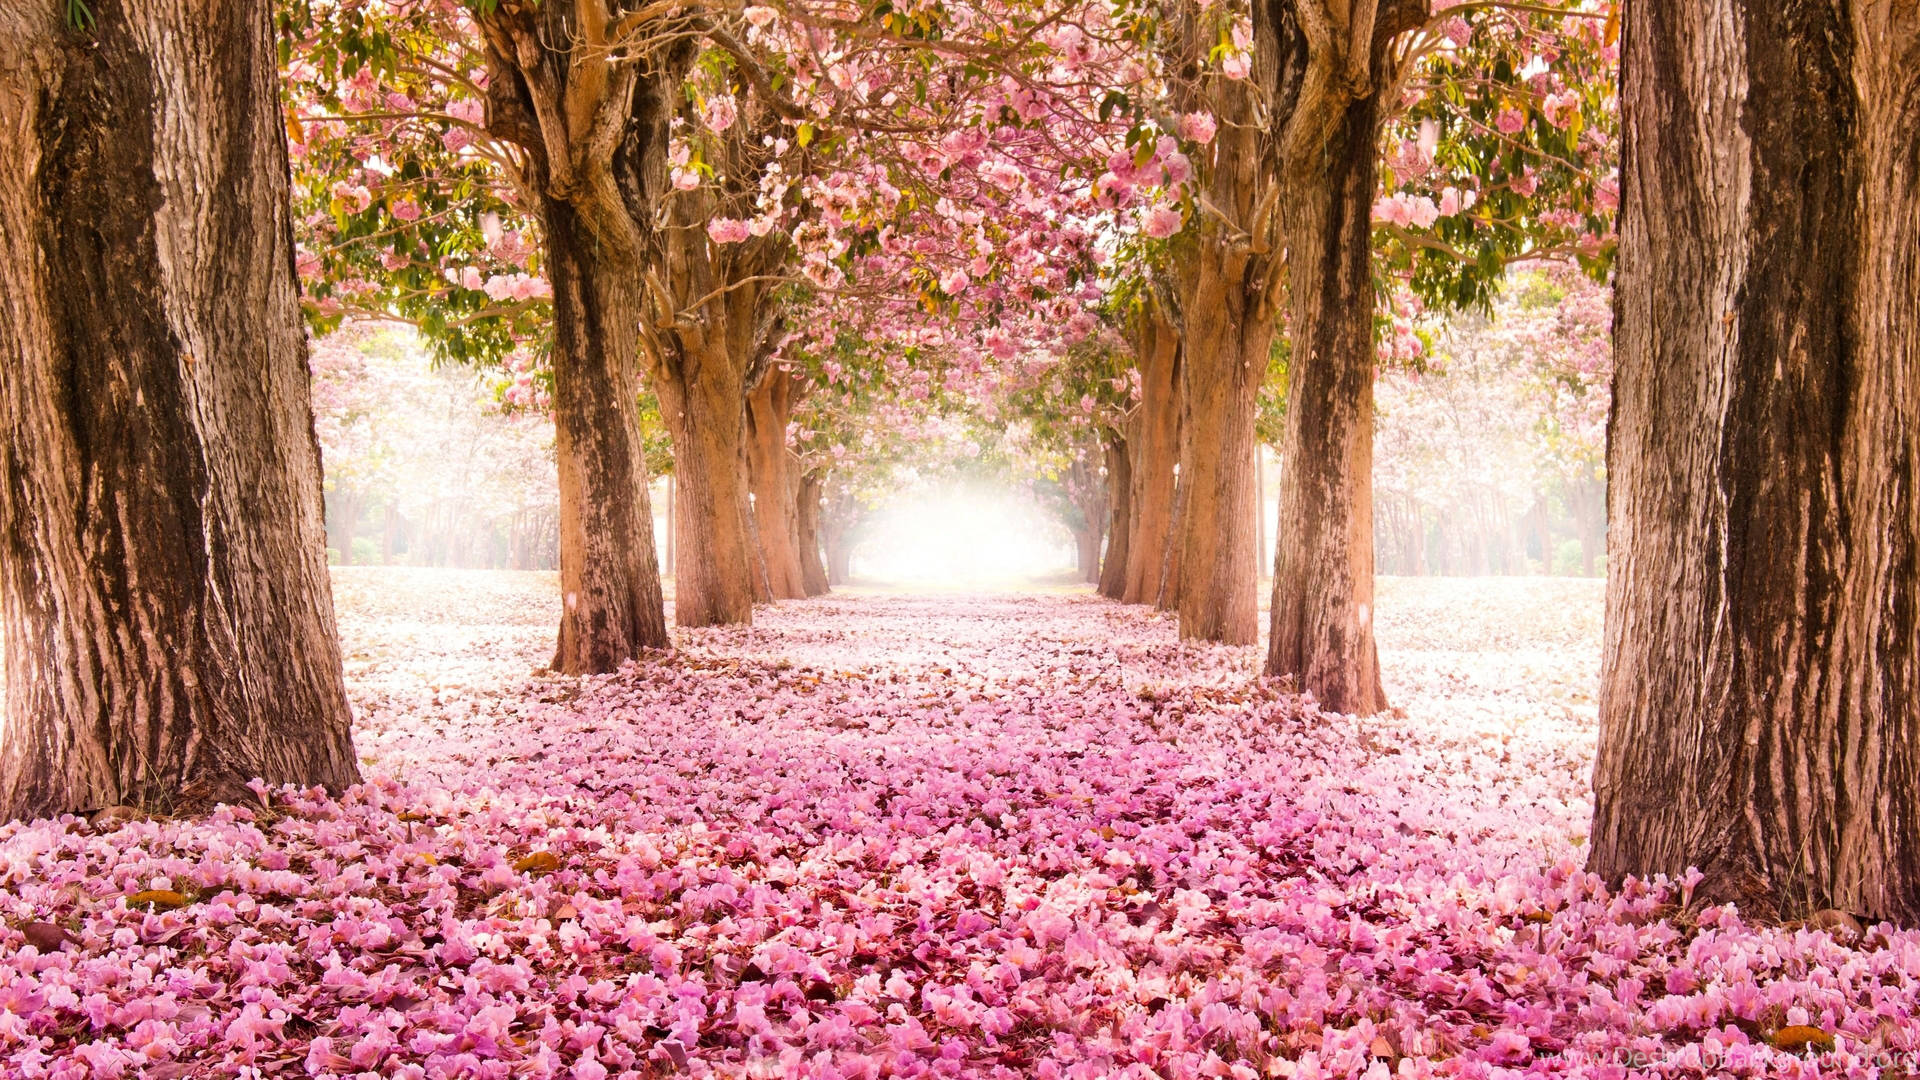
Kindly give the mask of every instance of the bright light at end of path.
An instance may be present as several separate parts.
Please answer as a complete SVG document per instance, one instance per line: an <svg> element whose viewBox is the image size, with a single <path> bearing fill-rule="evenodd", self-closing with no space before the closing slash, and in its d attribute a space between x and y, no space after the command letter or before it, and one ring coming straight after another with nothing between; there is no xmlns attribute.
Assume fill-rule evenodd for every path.
<svg viewBox="0 0 1920 1080"><path fill-rule="evenodd" d="M1073 570L1070 536L1029 501L1001 490L952 487L902 497L883 507L855 553L854 576L880 583L912 584L919 586L979 588L1016 586L1069 573Z"/></svg>

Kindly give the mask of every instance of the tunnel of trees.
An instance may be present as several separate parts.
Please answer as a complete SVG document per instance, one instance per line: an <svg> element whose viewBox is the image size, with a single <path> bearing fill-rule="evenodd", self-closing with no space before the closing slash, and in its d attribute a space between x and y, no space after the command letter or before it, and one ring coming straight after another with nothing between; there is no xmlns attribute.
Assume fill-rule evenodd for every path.
<svg viewBox="0 0 1920 1080"><path fill-rule="evenodd" d="M1185 641L1261 647L1261 673L1333 714L1389 710L1374 622L1376 574L1606 574L1590 869L1611 885L1661 874L1759 917L1825 909L1912 924L1920 917L1920 455L1920 14L1891 0L1432 3L1427 0L1022 0L1018 3L725 5L617 0L164 4L6 0L0 16L0 237L11 286L0 306L0 611L6 649L0 728L0 817L32 819L126 805L183 814L248 800L250 780L342 791L359 782L327 561L556 569L561 597L552 671L603 675L675 647L675 629L752 624L757 604L815 597L848 583L877 508L903 485L990 482L1016 487L1056 523L1081 579L1120 608L1165 611ZM488 421L382 426L399 401L415 415L481 403ZM402 440L434 471L393 472Z"/></svg>

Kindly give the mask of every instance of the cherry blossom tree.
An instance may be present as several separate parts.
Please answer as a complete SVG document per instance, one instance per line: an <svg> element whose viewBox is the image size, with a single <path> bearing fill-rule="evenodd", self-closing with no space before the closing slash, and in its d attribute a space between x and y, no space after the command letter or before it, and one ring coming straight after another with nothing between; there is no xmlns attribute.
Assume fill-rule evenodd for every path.
<svg viewBox="0 0 1920 1080"><path fill-rule="evenodd" d="M1246 642L1255 638L1251 531L1255 410L1283 315L1289 352L1280 545L1268 670L1295 676L1330 703L1370 712L1382 702L1371 630L1371 385L1376 353L1375 264L1407 274L1420 295L1446 303L1478 304L1507 261L1582 242L1597 266L1604 262L1604 177L1590 156L1570 154L1569 146L1604 152L1606 140L1579 132L1606 129L1605 50L1598 14L1573 7L1476 5L1432 15L1422 3L1343 6L1303 4L1238 13L1229 6L1155 9L1168 112L1161 135L1111 163L1107 183L1154 186L1156 205L1143 219L1143 231L1172 236L1167 274L1182 324L1183 417L1178 608L1191 636Z"/></svg>
<svg viewBox="0 0 1920 1080"><path fill-rule="evenodd" d="M1556 532L1570 534L1581 550L1576 568L1591 575L1604 537L1605 425L1611 364L1609 292L1572 266L1551 262L1511 271L1489 314L1472 311L1422 319L1419 362L1387 366L1377 385L1375 459L1375 536L1383 567L1390 573L1527 573L1537 555L1543 573L1557 570Z"/></svg>
<svg viewBox="0 0 1920 1080"><path fill-rule="evenodd" d="M557 494L553 458L554 427L542 411L508 403L521 384L504 373L484 375L450 364L433 369L416 334L370 324L343 328L314 345L315 424L321 445L333 542L343 564L352 562L360 513L377 509L377 540L366 539L384 562L553 569L557 561Z"/></svg>
<svg viewBox="0 0 1920 1080"><path fill-rule="evenodd" d="M1033 199L1034 145L1045 145L1051 101L1088 93L1083 81L1056 88L1045 72L1074 5L961 7L872 23L829 5L723 12L655 5L622 12L598 3L546 6L488 0L470 10L442 2L385 10L299 6L295 20L318 94L411 148L397 168L335 113L317 118L321 131L344 136L350 152L311 156L346 168L326 185L334 231L348 234L365 275L320 292L321 307L372 299L445 333L452 349L496 353L526 332L522 318L544 311L541 273L554 284L553 397L561 431L562 479L571 544L600 544L602 557L567 559L608 580L580 583L561 638L565 654L589 608L608 638L573 660L601 666L649 634L646 561L604 537L632 532L591 516L624 513L625 458L585 434L633 427L611 413L617 371L577 383L587 355L637 358L676 442L677 620L688 625L749 620L757 573L743 459L746 387L756 385L781 332L772 293L797 267L816 288L845 286L849 264L886 245L890 222L907 215L967 242L928 261L928 240L879 274L939 300L964 292L973 279L998 278L1003 244L1009 271L1044 271L1048 246L1025 237L1047 205L1004 216L961 206L989 188ZM440 290L417 255L477 255L489 234L521 238L537 230L544 245L537 274L444 266L458 290ZM606 300L565 295L585 270L561 264L576 247L606 261ZM634 343L593 344L599 323L639 326ZM482 290L491 304L469 295L451 318L433 293ZM478 210L462 223L447 189ZM1033 293L1032 279L986 293ZM308 260L323 272L338 242ZM1016 168L1005 150L1027 145L1027 160ZM380 219L340 228L342 220L371 212ZM371 270L368 240L387 246ZM446 189L427 197L401 184ZM613 485L589 499L586 483ZM596 315L609 302L624 314Z"/></svg>

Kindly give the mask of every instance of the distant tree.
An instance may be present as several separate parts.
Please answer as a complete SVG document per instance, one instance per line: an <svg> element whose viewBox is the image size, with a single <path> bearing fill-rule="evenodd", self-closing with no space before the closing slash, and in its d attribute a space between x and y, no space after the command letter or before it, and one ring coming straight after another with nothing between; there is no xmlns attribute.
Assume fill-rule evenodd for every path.
<svg viewBox="0 0 1920 1080"><path fill-rule="evenodd" d="M384 561L392 561L404 543L405 561L417 564L552 568L556 554L558 509L554 459L554 428L541 408L540 372L501 371L488 375L452 363L430 368L427 349L411 329L391 326L353 326L325 337L314 345L315 410L336 545L343 563L349 562L355 521L363 508L381 510L379 547Z"/></svg>

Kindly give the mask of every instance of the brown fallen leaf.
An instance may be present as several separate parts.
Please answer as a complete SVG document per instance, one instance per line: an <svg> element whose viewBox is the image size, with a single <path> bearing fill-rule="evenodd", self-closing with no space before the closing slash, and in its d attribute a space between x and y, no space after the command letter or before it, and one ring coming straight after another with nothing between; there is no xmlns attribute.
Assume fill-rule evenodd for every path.
<svg viewBox="0 0 1920 1080"><path fill-rule="evenodd" d="M1835 1048L1835 1040L1833 1035L1819 1028L1806 1025L1790 1025L1776 1030L1769 1038L1769 1042L1778 1049L1792 1053L1798 1053L1810 1047L1829 1052Z"/></svg>
<svg viewBox="0 0 1920 1080"><path fill-rule="evenodd" d="M547 873L557 870L560 866L560 859L550 851L536 851L513 863L513 870L523 873Z"/></svg>
<svg viewBox="0 0 1920 1080"><path fill-rule="evenodd" d="M172 910L187 906L187 898L177 891L161 889L151 889L135 893L127 899L129 907L144 905L153 910Z"/></svg>
<svg viewBox="0 0 1920 1080"><path fill-rule="evenodd" d="M65 928L49 922L35 921L24 924L20 929L28 944L32 945L43 954L59 951L65 944L76 940Z"/></svg>
<svg viewBox="0 0 1920 1080"><path fill-rule="evenodd" d="M123 805L113 805L97 811L89 818L89 822L94 828L103 830L116 828L130 822L148 820L150 816L138 807Z"/></svg>
<svg viewBox="0 0 1920 1080"><path fill-rule="evenodd" d="M1865 930L1859 919L1850 913L1836 909L1826 909L1816 913L1808 919L1806 925L1812 929L1826 931L1843 940L1853 940L1864 936Z"/></svg>

